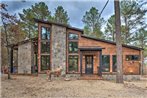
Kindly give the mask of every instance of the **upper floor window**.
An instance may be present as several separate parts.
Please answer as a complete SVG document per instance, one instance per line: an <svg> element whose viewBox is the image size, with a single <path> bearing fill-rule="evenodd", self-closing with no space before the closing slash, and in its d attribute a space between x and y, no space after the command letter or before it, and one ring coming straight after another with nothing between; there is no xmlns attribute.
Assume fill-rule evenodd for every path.
<svg viewBox="0 0 147 98"><path fill-rule="evenodd" d="M78 42L69 42L69 53L78 53Z"/></svg>
<svg viewBox="0 0 147 98"><path fill-rule="evenodd" d="M71 34L68 35L68 39L71 40L78 40L78 36L79 38L78 34L69 33Z"/></svg>
<svg viewBox="0 0 147 98"><path fill-rule="evenodd" d="M50 38L50 29L46 27L42 27L41 30L41 39L44 40L49 40Z"/></svg>
<svg viewBox="0 0 147 98"><path fill-rule="evenodd" d="M41 53L46 53L50 54L50 42L47 42L43 41L45 42L41 42Z"/></svg>
<svg viewBox="0 0 147 98"><path fill-rule="evenodd" d="M139 55L126 55L126 61L131 61L132 60L136 61L140 59Z"/></svg>

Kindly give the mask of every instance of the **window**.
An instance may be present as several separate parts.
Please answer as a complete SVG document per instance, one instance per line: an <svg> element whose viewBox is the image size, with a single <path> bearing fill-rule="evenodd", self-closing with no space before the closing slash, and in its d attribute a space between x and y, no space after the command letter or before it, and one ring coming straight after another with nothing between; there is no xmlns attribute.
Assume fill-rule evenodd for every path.
<svg viewBox="0 0 147 98"><path fill-rule="evenodd" d="M102 55L102 72L109 72L110 70L110 55Z"/></svg>
<svg viewBox="0 0 147 98"><path fill-rule="evenodd" d="M139 55L126 55L126 61L131 61L132 60L136 61L140 59Z"/></svg>
<svg viewBox="0 0 147 98"><path fill-rule="evenodd" d="M69 42L69 53L78 53L78 42Z"/></svg>
<svg viewBox="0 0 147 98"><path fill-rule="evenodd" d="M46 27L42 27L41 30L41 39L44 40L49 40L50 38L50 32L49 28Z"/></svg>
<svg viewBox="0 0 147 98"><path fill-rule="evenodd" d="M41 59L40 57L41 61L41 70L44 71L42 70L46 70L50 69L50 28L48 27L43 27L42 25L41 30L41 43L40 41L41 47Z"/></svg>
<svg viewBox="0 0 147 98"><path fill-rule="evenodd" d="M48 42L41 42L41 53L50 53L50 43Z"/></svg>
<svg viewBox="0 0 147 98"><path fill-rule="evenodd" d="M116 55L113 55L112 59L113 61L112 60L113 65L112 66L113 72L117 72L117 60Z"/></svg>
<svg viewBox="0 0 147 98"><path fill-rule="evenodd" d="M68 71L71 72L78 72L78 56L69 56L69 62Z"/></svg>
<svg viewBox="0 0 147 98"><path fill-rule="evenodd" d="M41 57L41 70L46 70L50 69L50 56L48 55L44 55L42 56Z"/></svg>
<svg viewBox="0 0 147 98"><path fill-rule="evenodd" d="M73 72L71 73L78 72L78 55L79 57L78 50L78 38L79 38L78 34L70 33L68 35L68 55L69 53L68 58L68 72Z"/></svg>
<svg viewBox="0 0 147 98"><path fill-rule="evenodd" d="M78 38L78 34L74 34L70 33L68 37L70 40L77 40Z"/></svg>

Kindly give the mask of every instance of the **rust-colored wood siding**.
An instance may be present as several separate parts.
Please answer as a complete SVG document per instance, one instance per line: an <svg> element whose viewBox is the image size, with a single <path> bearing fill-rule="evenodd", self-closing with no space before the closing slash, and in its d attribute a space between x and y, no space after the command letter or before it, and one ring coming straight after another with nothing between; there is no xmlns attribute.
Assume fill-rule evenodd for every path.
<svg viewBox="0 0 147 98"><path fill-rule="evenodd" d="M86 38L81 36L79 40L79 47L88 46L99 46L103 48L106 48L102 50L102 55L110 55L110 71L112 74L112 56L115 55L116 55L116 45L110 43L99 41L98 41L91 39ZM125 47L123 47L123 70L124 74L140 74L140 61L126 61L126 55L140 55L140 51L138 50L133 49ZM84 59L83 60L83 69L85 65ZM93 66L97 66L98 63L97 63ZM84 68L83 70L85 70Z"/></svg>

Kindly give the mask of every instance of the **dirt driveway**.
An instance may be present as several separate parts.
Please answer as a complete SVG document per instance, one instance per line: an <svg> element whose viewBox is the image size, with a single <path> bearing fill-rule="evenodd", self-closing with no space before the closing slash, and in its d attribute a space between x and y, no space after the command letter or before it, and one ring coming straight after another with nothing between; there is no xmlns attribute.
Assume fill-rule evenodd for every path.
<svg viewBox="0 0 147 98"><path fill-rule="evenodd" d="M6 76L2 76L1 81L2 79L2 89L1 87L2 98L147 98L147 81L140 81L126 82L123 84L116 84L116 83L111 81L97 80L74 80L70 81L58 80L50 82L45 79L46 78L27 76L12 76L13 78L12 80L8 80Z"/></svg>

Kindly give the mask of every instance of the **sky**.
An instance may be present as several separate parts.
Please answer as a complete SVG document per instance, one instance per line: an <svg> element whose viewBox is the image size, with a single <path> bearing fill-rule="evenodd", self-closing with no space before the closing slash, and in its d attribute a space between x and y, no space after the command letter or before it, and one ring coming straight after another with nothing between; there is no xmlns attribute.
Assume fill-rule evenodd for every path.
<svg viewBox="0 0 147 98"><path fill-rule="evenodd" d="M82 21L83 16L84 16L86 11L87 11L92 7L96 7L99 11L100 13L102 9L107 1L108 0L26 0L26 2L21 2L25 0L1 0L1 2L5 3L9 6L7 7L8 11L12 14L15 14L22 13L22 10L25 9L32 7L30 6L36 3L41 1L45 2L48 7L49 11L51 11L52 15L55 13L55 8L57 8L57 6L63 6L63 7L67 12L70 19L69 22L71 26L83 29L84 25ZM114 2L113 0L109 0L108 4L104 10L101 16L106 20L112 15L114 14Z"/></svg>

